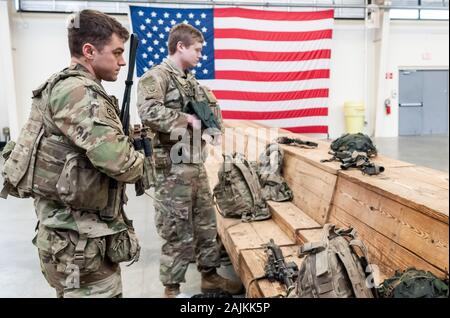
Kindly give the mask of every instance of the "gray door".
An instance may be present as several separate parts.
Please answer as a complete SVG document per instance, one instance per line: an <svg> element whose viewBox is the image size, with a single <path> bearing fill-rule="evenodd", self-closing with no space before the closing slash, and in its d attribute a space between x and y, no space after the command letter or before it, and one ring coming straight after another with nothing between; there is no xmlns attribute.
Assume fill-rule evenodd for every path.
<svg viewBox="0 0 450 318"><path fill-rule="evenodd" d="M415 135L444 134L448 134L448 71L440 70L427 70L425 71L419 70L400 71L399 80L399 135Z"/></svg>
<svg viewBox="0 0 450 318"><path fill-rule="evenodd" d="M420 135L422 131L423 123L423 81L424 83L423 72L413 70L411 71L400 71L399 80L399 135Z"/></svg>
<svg viewBox="0 0 450 318"><path fill-rule="evenodd" d="M426 135L429 134L448 134L448 71L443 71L437 70L435 71L423 71L424 81L423 97L424 109L424 113L422 134Z"/></svg>

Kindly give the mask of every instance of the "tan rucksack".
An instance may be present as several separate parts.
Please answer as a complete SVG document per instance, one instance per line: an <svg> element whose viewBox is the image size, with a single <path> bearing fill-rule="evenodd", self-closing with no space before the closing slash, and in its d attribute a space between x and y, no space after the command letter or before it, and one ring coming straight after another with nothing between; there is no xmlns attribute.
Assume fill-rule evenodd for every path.
<svg viewBox="0 0 450 318"><path fill-rule="evenodd" d="M243 221L255 221L267 219L271 217L270 212L261 191L261 187L254 167L242 154L236 153L232 156L228 155L224 155L224 162L218 173L219 180L218 184L214 187L214 199L219 211L224 217L237 218L242 218Z"/></svg>
<svg viewBox="0 0 450 318"><path fill-rule="evenodd" d="M261 184L263 197L267 200L276 201L276 202L291 201L293 198L293 193L286 182L282 175L284 152L280 146L276 143L267 144L265 151L260 155L259 160L258 172L260 184Z"/></svg>
<svg viewBox="0 0 450 318"><path fill-rule="evenodd" d="M300 247L299 256L305 258L300 268L296 285L294 297L305 298L373 298L374 296L371 289L368 285L366 275L364 268L369 268L367 275L371 273L370 267L367 260L367 250L362 241L356 238L356 231L351 228L347 229L338 229L332 224L324 224L322 241L306 243ZM357 246L364 256L359 257L355 250Z"/></svg>

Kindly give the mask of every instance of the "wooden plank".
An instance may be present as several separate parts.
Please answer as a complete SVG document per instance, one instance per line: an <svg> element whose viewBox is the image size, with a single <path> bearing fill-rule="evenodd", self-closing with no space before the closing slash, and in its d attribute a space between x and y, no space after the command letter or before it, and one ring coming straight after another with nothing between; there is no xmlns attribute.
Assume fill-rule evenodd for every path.
<svg viewBox="0 0 450 318"><path fill-rule="evenodd" d="M282 136L286 136L311 141L318 143L318 147L314 149L308 149L295 146L280 145L286 153L290 153L295 156L301 156L309 163L327 171L330 173L336 173L340 166L335 163L321 163L320 160L331 157L328 153L329 149L329 142L324 141L309 137L304 135L296 134L290 132L282 129L277 129L278 135L275 137ZM246 134L246 138L250 135L254 137L258 137L257 132L258 129L267 129L266 137L259 141L265 145L273 141L269 139L269 129L273 129L273 128L249 121L226 121L225 126L229 128L235 129L236 134ZM247 129L249 128L254 130Z"/></svg>
<svg viewBox="0 0 450 318"><path fill-rule="evenodd" d="M366 176L355 170L341 171L342 177L362 187L382 195L438 220L445 223L449 224L449 199L448 184L444 184L449 175L443 174L438 178L428 175L425 170L415 167L390 168L378 176Z"/></svg>
<svg viewBox="0 0 450 318"><path fill-rule="evenodd" d="M286 153L284 165L284 176L294 195L294 202L299 208L310 216L319 223L323 225L325 223L327 214L330 206L336 184L337 176L324 170L318 168L301 159Z"/></svg>
<svg viewBox="0 0 450 318"><path fill-rule="evenodd" d="M338 179L337 190L333 204L390 239L394 242L404 247L442 270L448 269L449 258L448 247L448 241L449 235L448 228L448 224L429 217L419 212L379 194L364 188L345 179Z"/></svg>
<svg viewBox="0 0 450 318"><path fill-rule="evenodd" d="M239 253L231 235L228 233L228 229L237 226L241 226L242 222L238 219L223 218L216 210L217 230L219 235L225 248L227 251L236 273L238 273L239 267ZM240 230L245 234L245 231L247 231L248 239L250 240L254 240L254 237L257 237L252 228L244 227L245 228Z"/></svg>
<svg viewBox="0 0 450 318"><path fill-rule="evenodd" d="M308 242L312 242L321 241L322 237L322 230L320 229L306 229L308 230L303 230L297 231L297 235L300 242L304 243Z"/></svg>
<svg viewBox="0 0 450 318"><path fill-rule="evenodd" d="M328 213L330 205L330 201L326 201L320 198L317 193L313 192L309 188L298 184L291 176L285 177L286 181L291 188L293 192L293 202L294 204L317 222L322 225L325 223L326 217Z"/></svg>
<svg viewBox="0 0 450 318"><path fill-rule="evenodd" d="M336 171L340 169L340 164L337 162L325 163L321 163L320 160L330 158L331 156L328 152L330 149L331 140L322 140L306 135L296 134L283 129L278 129L277 131L279 136L285 136L293 138L298 138L311 141L318 143L318 147L314 149L307 149L294 146L290 146L282 145L282 148L287 152L299 157L301 157L314 165L331 173L336 173ZM400 167L407 167L414 166L414 164L402 161L387 157L381 154L380 154L374 159L374 162L387 168ZM269 129L270 127L250 121L225 121L225 126L231 128L240 128L244 131L248 128L259 129L264 128ZM265 140L266 144L271 140Z"/></svg>
<svg viewBox="0 0 450 318"><path fill-rule="evenodd" d="M448 173L425 167L419 166L414 166L407 170L414 170L416 173L407 174L407 176L415 180L419 180L442 188L448 190L449 190L449 177ZM408 169L401 169L403 170L397 170L400 172Z"/></svg>
<svg viewBox="0 0 450 318"><path fill-rule="evenodd" d="M396 270L403 270L409 267L414 266L419 269L430 271L441 278L445 278L445 273L422 258L396 243L388 237L371 228L356 217L351 215L337 206L333 206L330 215L330 222L342 227L351 227L355 228L359 236L364 242L368 249L369 257L369 262L378 266L381 276L380 280L382 281L384 276L388 277L393 275Z"/></svg>
<svg viewBox="0 0 450 318"><path fill-rule="evenodd" d="M319 227L320 225L310 217L302 211L291 202L278 202L268 201L268 205L270 209L272 214L272 218L281 229L295 242L300 244L305 242L305 237L297 234L298 230L302 229L315 228Z"/></svg>
<svg viewBox="0 0 450 318"><path fill-rule="evenodd" d="M225 218L218 213L216 213L218 232L226 249L229 254L233 264L238 264L239 256L242 250L258 248L268 243L271 238L275 241L275 243L281 246L296 243L287 234L282 231L274 221L270 219L268 220L252 222L243 222L238 219ZM239 270L237 267L237 273Z"/></svg>
<svg viewBox="0 0 450 318"><path fill-rule="evenodd" d="M247 293L249 298L274 297L286 296L285 287L277 281L271 282L267 279L262 279L255 281L249 286L249 283L255 278L264 276L265 272L264 268L267 260L267 255L264 248L260 248L258 249L254 249L242 251L241 263L242 273L241 279L245 287L249 289ZM286 261L287 262L294 261L299 268L303 259L297 257L298 246L285 246L281 248Z"/></svg>
<svg viewBox="0 0 450 318"><path fill-rule="evenodd" d="M285 177L290 176L295 182L295 183L303 186L309 188L309 190L316 193L318 197L326 201L331 201L332 196L338 175L329 173L310 164L291 154L286 154L284 158L283 169L283 173Z"/></svg>

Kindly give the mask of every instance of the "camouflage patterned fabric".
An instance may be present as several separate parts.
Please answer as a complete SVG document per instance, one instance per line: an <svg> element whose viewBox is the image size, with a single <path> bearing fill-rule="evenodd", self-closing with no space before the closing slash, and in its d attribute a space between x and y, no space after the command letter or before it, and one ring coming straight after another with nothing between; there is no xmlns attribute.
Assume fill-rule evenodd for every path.
<svg viewBox="0 0 450 318"><path fill-rule="evenodd" d="M131 223L126 217L122 208L125 187L124 183L134 183L143 172L143 156L134 150L128 137L123 133L118 115L117 99L107 95L100 83L82 65L73 65L50 79L59 78L57 82L47 82L36 91L30 117L39 118L39 112L44 116L43 126L45 131L38 144L33 168L26 171L33 173L33 194L38 221L38 232L33 242L38 248L42 271L50 285L56 289L58 297L113 297L120 296L122 292L119 261L132 261L138 257L139 249ZM72 154L83 155L84 164L89 164L90 174L102 174L106 180L114 179L119 181L118 188L114 193L120 202L116 217L110 221L104 221L94 206L89 206L89 198L85 202L87 209L76 209L65 202L59 194L68 189L59 189L56 185L66 172L66 158ZM69 181L73 191L89 192L108 196L105 201L108 209L110 202L109 182L85 183L86 179L82 174L86 167L74 165L75 175L79 177ZM20 148L17 153L10 156L20 161ZM26 125L20 134L26 134L30 125ZM127 233L127 243L123 244L123 233ZM58 76L69 72L71 76Z"/></svg>
<svg viewBox="0 0 450 318"><path fill-rule="evenodd" d="M213 189L215 201L219 211L224 217L239 218L244 222L265 220L271 217L271 213L264 198L258 176L256 170L250 162L241 154L236 152L233 156L229 155L224 155L224 162L218 172L218 182Z"/></svg>
<svg viewBox="0 0 450 318"><path fill-rule="evenodd" d="M368 285L368 281L366 275L372 274L372 267L368 266L367 249L362 241L357 238L355 230L351 228L345 229L338 229L334 224L328 223L323 226L322 235L322 240L317 242L307 242L300 247L299 254L300 257L305 257L300 267L295 290L295 296L291 293L289 297L308 298L374 298L372 287ZM357 255L360 252L362 256Z"/></svg>
<svg viewBox="0 0 450 318"><path fill-rule="evenodd" d="M266 146L266 150L260 155L259 160L258 174L262 189L262 194L265 199L278 202L287 201L291 201L293 198L293 193L286 182L282 175L284 152L280 146L276 143L271 143Z"/></svg>
<svg viewBox="0 0 450 318"><path fill-rule="evenodd" d="M173 164L165 180L157 185L155 192L155 222L158 233L164 240L160 262L160 280L164 285L184 282L185 274L192 256L192 246L195 246L195 253L198 267L200 271L207 271L212 268L219 267L220 263L219 249L216 239L217 230L216 225L215 211L212 204L208 180L204 166L195 164Z"/></svg>
<svg viewBox="0 0 450 318"><path fill-rule="evenodd" d="M213 95L206 89L202 89L192 74L183 72L170 60L166 59L163 63L152 68L141 77L138 87L138 109L143 125L150 127L155 134L155 143L154 156L156 176L155 184L155 222L159 235L164 239L160 261L160 280L165 285L184 282L186 269L192 257L192 247L195 246L198 269L203 272L207 272L220 265L219 249L216 239L217 232L216 227L215 213L208 181L203 163L205 158L206 150L204 140L199 149L188 152L182 150L182 162L174 163L170 155L172 147L175 143L183 144L188 147L193 145L193 132L187 121L187 114L182 111L188 100L208 100L210 106L214 113L220 114L220 110L214 102ZM171 140L170 134L177 130L184 134L182 141L178 143L178 139ZM212 96L207 97L205 91Z"/></svg>
<svg viewBox="0 0 450 318"><path fill-rule="evenodd" d="M377 155L377 150L375 146L369 136L361 133L351 134L347 133L336 139L331 143L330 147L332 151L338 152L347 151L351 153L354 151L363 152L367 153L368 157L373 157Z"/></svg>
<svg viewBox="0 0 450 318"><path fill-rule="evenodd" d="M378 290L380 297L385 298L448 298L449 294L448 277L444 280L438 278L432 272L417 269L413 267L403 271L397 270L393 276L386 279L382 282Z"/></svg>

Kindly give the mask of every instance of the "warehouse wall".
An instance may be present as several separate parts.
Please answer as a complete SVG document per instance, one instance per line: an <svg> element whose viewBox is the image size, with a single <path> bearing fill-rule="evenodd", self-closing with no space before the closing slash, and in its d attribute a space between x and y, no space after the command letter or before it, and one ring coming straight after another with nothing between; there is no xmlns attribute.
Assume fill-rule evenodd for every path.
<svg viewBox="0 0 450 318"><path fill-rule="evenodd" d="M0 1L0 80L0 137L3 141L5 137L2 132L2 128L8 126L12 123L13 126L17 127L17 115L10 113L8 105L16 105L15 97L14 76L12 57L11 41L10 22L8 12L8 7L6 2Z"/></svg>
<svg viewBox="0 0 450 318"><path fill-rule="evenodd" d="M13 13L11 30L14 61L14 69L16 76L17 106L21 115L19 119L19 125L23 124L27 117L31 104L31 91L44 81L52 73L69 66L70 58L67 42L67 33L65 28L67 15L61 14L19 13ZM125 70L120 73L118 81L114 82L102 82L109 93L115 95L119 98L123 97L124 83L126 76ZM130 20L125 16L117 16L121 23L128 25ZM132 119L134 123L138 121L137 112L132 112ZM132 105L135 105L135 95L133 91L132 100ZM125 52L125 56L128 56L128 52Z"/></svg>
<svg viewBox="0 0 450 318"><path fill-rule="evenodd" d="M448 22L424 21L417 23L406 21L395 21L391 23L389 43L388 72L393 72L394 78L391 80L386 80L384 89L386 98L391 98L392 105L398 105L398 71L402 69L449 69L449 26ZM398 136L398 106L394 106L391 115L385 115L383 105L378 105L379 116L378 118L381 128L377 131L380 137Z"/></svg>
<svg viewBox="0 0 450 318"><path fill-rule="evenodd" d="M376 53L373 30L366 30L364 21L350 20L336 20L335 26L332 57L329 122L330 137L334 138L344 132L343 103L348 100L364 101L367 107L366 114L367 127L366 132L373 133L374 107L379 111L377 120L382 128L376 132L381 136L398 136L398 107L394 106L391 116L384 115L384 105L375 105L375 83L377 83L377 75L375 61ZM22 126L29 113L31 90L41 83L52 72L58 71L69 63L69 54L66 42L65 20L67 15L58 14L17 13L11 10L11 36L14 64L15 86L17 95L18 125ZM403 67L432 68L448 68L448 22L408 21L392 21L388 60L390 69L394 74L394 78L385 82L383 89L387 98L398 90L398 69ZM120 98L123 94L124 82L126 74L122 72L118 81L114 83L105 83L106 90ZM130 24L127 16L116 17L125 25ZM133 108L132 120L138 122L137 110ZM0 111L3 115L7 106L0 102ZM5 124L5 116L0 116L0 128ZM133 92L131 105L135 105L135 92ZM3 27L0 32L4 32Z"/></svg>

